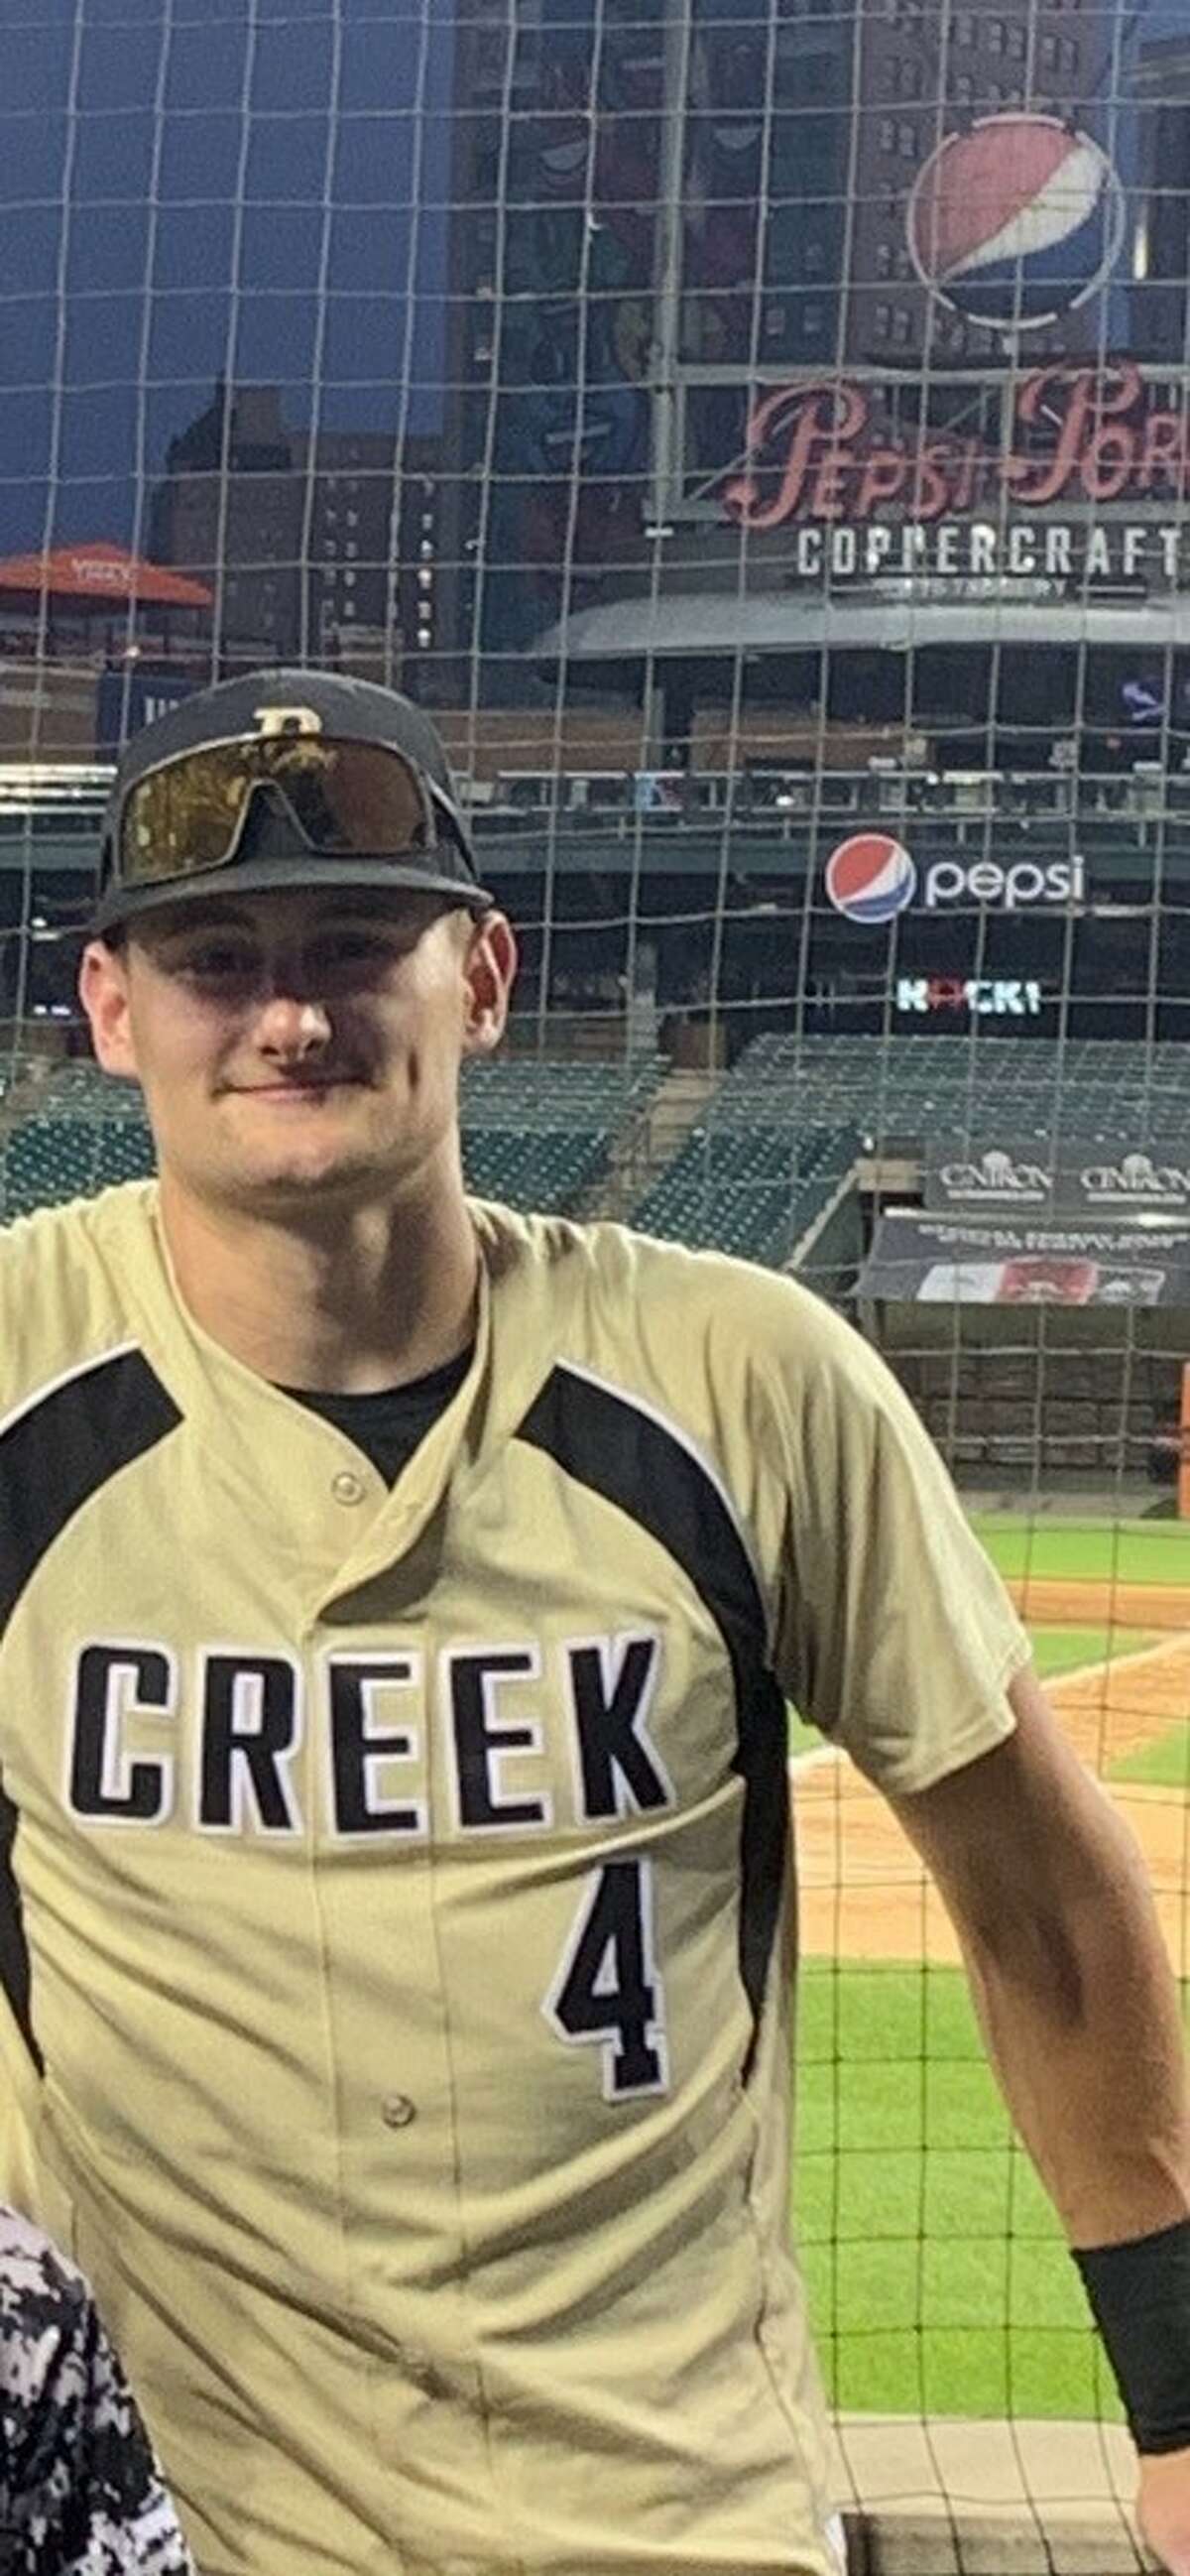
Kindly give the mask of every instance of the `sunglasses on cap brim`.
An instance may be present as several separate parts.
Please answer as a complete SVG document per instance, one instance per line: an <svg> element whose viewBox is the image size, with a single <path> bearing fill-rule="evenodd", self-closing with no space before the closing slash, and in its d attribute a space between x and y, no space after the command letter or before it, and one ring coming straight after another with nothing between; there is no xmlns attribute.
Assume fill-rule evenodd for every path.
<svg viewBox="0 0 1190 2576"><path fill-rule="evenodd" d="M421 770L395 748L318 733L231 740L176 755L138 777L125 791L115 820L114 874L128 888L171 883L226 864L236 857L254 798L263 792L280 807L312 855L331 860L428 858L447 847L457 853L461 879L474 883L469 853L448 802Z"/></svg>

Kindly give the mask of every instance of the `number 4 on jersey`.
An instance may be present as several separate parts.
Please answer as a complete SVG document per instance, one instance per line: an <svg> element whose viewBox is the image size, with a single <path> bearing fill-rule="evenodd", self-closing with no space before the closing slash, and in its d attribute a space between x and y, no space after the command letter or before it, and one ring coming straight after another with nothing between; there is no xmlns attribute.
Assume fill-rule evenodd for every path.
<svg viewBox="0 0 1190 2576"><path fill-rule="evenodd" d="M668 2090L663 1989L654 1963L652 1937L652 1864L644 1859L608 1863L594 1878L591 1893L579 1916L557 1978L542 2006L546 2019L568 2044L601 2044L604 2098L613 2103Z"/></svg>

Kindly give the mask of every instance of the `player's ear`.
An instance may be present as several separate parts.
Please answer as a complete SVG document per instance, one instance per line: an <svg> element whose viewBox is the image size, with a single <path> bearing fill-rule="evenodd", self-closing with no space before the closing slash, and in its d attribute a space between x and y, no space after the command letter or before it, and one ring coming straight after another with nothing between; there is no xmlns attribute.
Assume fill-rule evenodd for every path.
<svg viewBox="0 0 1190 2576"><path fill-rule="evenodd" d="M463 964L465 991L463 1054L468 1057L493 1052L501 1040L507 1020L510 997L519 959L513 928L503 913L495 910L486 913L469 926Z"/></svg>
<svg viewBox="0 0 1190 2576"><path fill-rule="evenodd" d="M89 1023L95 1055L103 1070L113 1075L136 1078L136 1065L129 1017L127 952L121 943L113 946L100 939L89 940L82 957L79 978L79 995Z"/></svg>

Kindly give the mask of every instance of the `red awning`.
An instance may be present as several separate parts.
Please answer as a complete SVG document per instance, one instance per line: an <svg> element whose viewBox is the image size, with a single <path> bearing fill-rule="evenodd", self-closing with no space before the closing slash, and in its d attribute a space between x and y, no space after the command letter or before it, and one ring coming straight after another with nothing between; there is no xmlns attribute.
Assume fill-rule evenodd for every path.
<svg viewBox="0 0 1190 2576"><path fill-rule="evenodd" d="M102 541L58 549L46 554L30 553L0 560L0 592L33 592L82 603L125 605L132 599L142 606L211 607L213 595L205 585L165 568L155 566L116 546Z"/></svg>

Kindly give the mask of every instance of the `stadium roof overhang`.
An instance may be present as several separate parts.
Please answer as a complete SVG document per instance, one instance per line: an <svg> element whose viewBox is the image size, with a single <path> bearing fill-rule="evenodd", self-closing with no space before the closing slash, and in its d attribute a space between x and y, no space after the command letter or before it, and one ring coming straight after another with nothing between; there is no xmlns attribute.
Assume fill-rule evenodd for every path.
<svg viewBox="0 0 1190 2576"><path fill-rule="evenodd" d="M142 606L211 608L215 594L205 585L165 567L155 565L106 540L37 553L32 552L0 559L0 593L37 594L101 612L132 602Z"/></svg>
<svg viewBox="0 0 1190 2576"><path fill-rule="evenodd" d="M1140 647L1149 651L1190 645L1190 593L1156 600L1041 602L1007 597L950 604L881 598L795 599L775 596L735 599L714 591L655 600L630 598L581 611L552 627L528 650L531 660L591 661L718 654L817 651L826 643L837 649L907 651L931 646L1046 645Z"/></svg>

